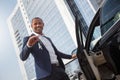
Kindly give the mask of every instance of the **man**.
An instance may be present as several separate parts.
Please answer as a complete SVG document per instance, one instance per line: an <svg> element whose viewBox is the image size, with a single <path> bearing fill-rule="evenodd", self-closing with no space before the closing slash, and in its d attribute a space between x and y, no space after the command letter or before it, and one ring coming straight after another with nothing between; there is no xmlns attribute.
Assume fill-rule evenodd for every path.
<svg viewBox="0 0 120 80"><path fill-rule="evenodd" d="M35 62L35 67L37 80L69 80L69 79L66 73L65 72L64 68L65 68L63 63L61 59L62 58L70 59L75 58L76 58L76 55L67 55L62 53L56 49L56 48L50 39L50 38L47 37L43 35L42 31L44 26L44 24L41 18L37 17L36 17L32 19L32 23L31 26L33 30L34 33L30 36L24 38L23 43L23 47L21 52L20 55L21 60L23 60L23 61L27 59L30 53L33 55Z"/></svg>

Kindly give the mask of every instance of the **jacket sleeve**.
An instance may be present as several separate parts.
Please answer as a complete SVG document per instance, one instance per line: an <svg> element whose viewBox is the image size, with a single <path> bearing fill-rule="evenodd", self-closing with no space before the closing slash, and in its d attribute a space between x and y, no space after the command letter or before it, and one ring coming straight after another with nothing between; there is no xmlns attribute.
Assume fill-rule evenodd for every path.
<svg viewBox="0 0 120 80"><path fill-rule="evenodd" d="M31 51L31 48L30 48L26 45L29 38L30 37L25 37L23 40L23 45L22 50L20 54L20 57L22 61L24 61L28 58Z"/></svg>
<svg viewBox="0 0 120 80"><path fill-rule="evenodd" d="M57 50L57 52L61 58L70 59L72 58L72 56L61 52Z"/></svg>

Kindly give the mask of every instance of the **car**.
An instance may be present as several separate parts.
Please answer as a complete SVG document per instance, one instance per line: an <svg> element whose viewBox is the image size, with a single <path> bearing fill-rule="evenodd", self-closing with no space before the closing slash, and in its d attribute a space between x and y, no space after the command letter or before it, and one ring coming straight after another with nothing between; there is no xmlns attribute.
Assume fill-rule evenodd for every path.
<svg viewBox="0 0 120 80"><path fill-rule="evenodd" d="M99 8L90 25L89 28L86 39L85 37L84 37L81 25L81 23L80 19L77 14L75 17L75 23L76 33L77 45L78 45L76 54L77 54L79 64L82 70L84 75L87 80L116 80L114 79L120 80L120 0L106 0L104 4ZM74 54L74 51L73 52Z"/></svg>

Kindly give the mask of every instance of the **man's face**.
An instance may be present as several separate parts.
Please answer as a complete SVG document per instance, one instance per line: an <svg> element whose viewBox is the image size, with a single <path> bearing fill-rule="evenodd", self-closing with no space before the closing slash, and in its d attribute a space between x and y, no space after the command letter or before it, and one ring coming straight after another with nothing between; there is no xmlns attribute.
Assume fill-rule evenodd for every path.
<svg viewBox="0 0 120 80"><path fill-rule="evenodd" d="M40 19L33 19L32 22L31 26L32 26L33 31L38 34L42 34L42 32L44 24L42 20Z"/></svg>

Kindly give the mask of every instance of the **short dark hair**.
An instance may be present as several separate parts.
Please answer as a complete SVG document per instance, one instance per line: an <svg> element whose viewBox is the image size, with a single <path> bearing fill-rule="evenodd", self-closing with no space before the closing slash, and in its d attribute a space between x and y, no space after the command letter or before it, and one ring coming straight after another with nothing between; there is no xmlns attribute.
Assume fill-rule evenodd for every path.
<svg viewBox="0 0 120 80"><path fill-rule="evenodd" d="M34 19L39 19L43 21L40 17L34 17L31 22L33 22Z"/></svg>

